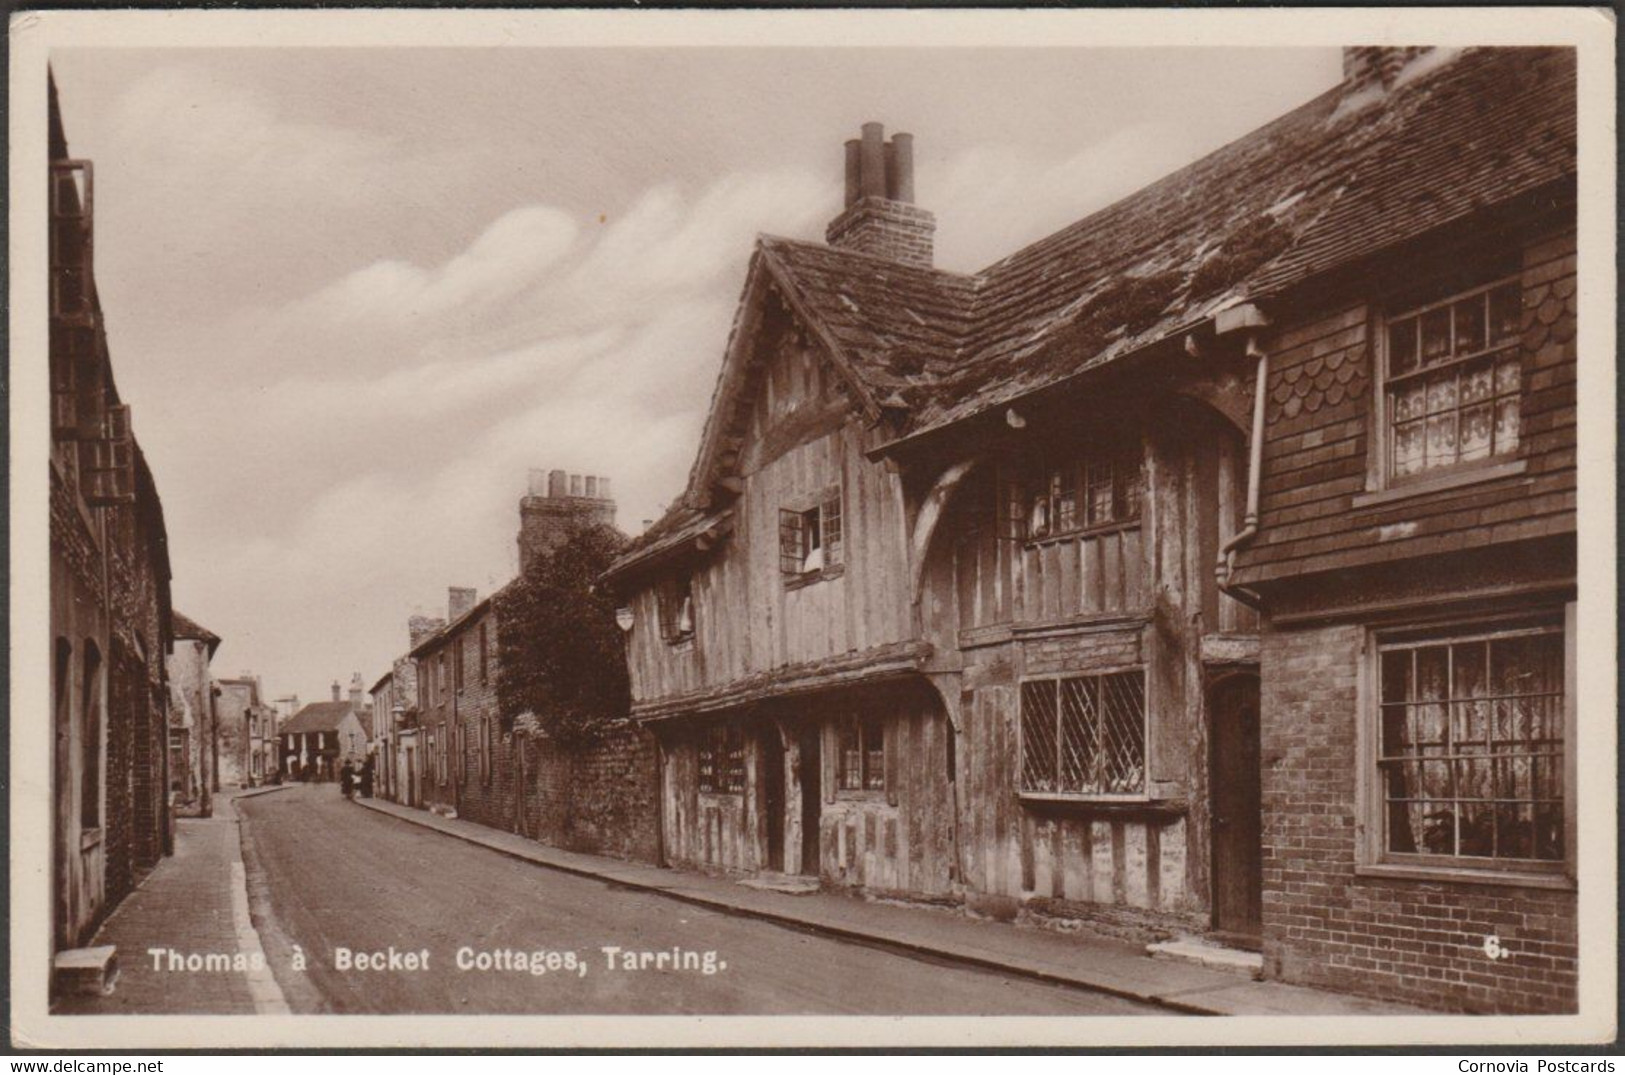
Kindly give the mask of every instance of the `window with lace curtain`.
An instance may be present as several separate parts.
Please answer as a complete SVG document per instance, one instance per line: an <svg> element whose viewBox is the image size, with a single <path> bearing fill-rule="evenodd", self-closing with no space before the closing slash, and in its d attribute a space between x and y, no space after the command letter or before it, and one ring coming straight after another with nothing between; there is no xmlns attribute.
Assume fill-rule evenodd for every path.
<svg viewBox="0 0 1625 1075"><path fill-rule="evenodd" d="M1376 795L1372 796L1382 859L1392 862L1461 866L1538 868L1562 863L1566 856L1566 773L1565 636L1560 616L1493 622L1444 629L1385 633L1377 641Z"/></svg>
<svg viewBox="0 0 1625 1075"><path fill-rule="evenodd" d="M1513 276L1388 316L1384 327L1387 478L1398 483L1450 469L1514 457L1519 446L1522 379L1521 345L1522 295L1518 277Z"/></svg>

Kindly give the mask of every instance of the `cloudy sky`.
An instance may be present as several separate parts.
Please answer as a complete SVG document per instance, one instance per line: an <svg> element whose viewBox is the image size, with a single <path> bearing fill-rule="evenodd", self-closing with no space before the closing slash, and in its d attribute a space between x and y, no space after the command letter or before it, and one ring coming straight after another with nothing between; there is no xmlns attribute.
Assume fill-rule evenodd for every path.
<svg viewBox="0 0 1625 1075"><path fill-rule="evenodd" d="M277 49L71 50L52 54L71 152L96 162L96 268L119 385L156 474L171 536L176 607L223 636L216 672L258 671L271 694L315 699L358 670L369 686L405 648L407 615L443 612L448 584L492 590L514 574L518 499L532 466L604 474L615 481L621 527L634 533L682 489L755 233L817 239L841 206L843 141L869 119L915 134L918 202L938 215L938 265L972 271L1098 208L1329 88L1339 76L1336 49Z"/></svg>

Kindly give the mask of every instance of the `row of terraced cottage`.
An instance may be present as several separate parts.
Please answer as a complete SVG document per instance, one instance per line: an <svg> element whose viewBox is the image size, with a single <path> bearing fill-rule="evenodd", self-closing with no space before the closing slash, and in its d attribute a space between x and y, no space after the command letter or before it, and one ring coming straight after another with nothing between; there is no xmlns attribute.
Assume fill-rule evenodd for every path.
<svg viewBox="0 0 1625 1075"><path fill-rule="evenodd" d="M846 148L846 204L820 244L765 237L756 244L697 457L677 505L631 544L602 581L620 598L632 692L630 720L591 796L628 796L614 823L588 838L676 867L749 875L803 875L827 886L1144 937L1191 934L1262 952L1265 976L1464 1011L1565 1012L1577 1005L1575 776L1575 58L1569 49L1345 49L1343 83L1248 136L972 276L932 268L933 216L914 204L912 139L870 124ZM415 640L420 698L443 711L455 685L487 682L482 605L454 608L452 626ZM417 768L486 728L420 724ZM493 798L483 769L456 805L471 816ZM573 823L536 803L528 832Z"/></svg>

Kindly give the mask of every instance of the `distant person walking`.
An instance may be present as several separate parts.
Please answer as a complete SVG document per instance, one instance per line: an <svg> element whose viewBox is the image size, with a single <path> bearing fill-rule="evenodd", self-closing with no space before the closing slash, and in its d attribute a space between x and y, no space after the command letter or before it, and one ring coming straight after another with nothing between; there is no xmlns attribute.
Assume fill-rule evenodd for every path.
<svg viewBox="0 0 1625 1075"><path fill-rule="evenodd" d="M354 793L354 771L351 764L347 759L340 770L340 791L346 799L353 799Z"/></svg>
<svg viewBox="0 0 1625 1075"><path fill-rule="evenodd" d="M369 798L373 797L374 779L374 757L369 754L362 763L360 774L360 792L362 797Z"/></svg>

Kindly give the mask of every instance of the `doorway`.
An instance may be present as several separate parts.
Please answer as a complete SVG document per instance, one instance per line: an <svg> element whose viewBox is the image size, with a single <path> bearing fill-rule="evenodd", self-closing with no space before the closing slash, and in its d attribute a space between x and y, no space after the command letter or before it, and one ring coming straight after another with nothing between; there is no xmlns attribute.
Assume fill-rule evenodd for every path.
<svg viewBox="0 0 1625 1075"><path fill-rule="evenodd" d="M759 740L763 794L764 819L766 827L767 867L769 871L783 873L785 857L786 803L784 747L777 729L770 723L760 731Z"/></svg>
<svg viewBox="0 0 1625 1075"><path fill-rule="evenodd" d="M1262 933L1260 738L1260 690L1257 675L1247 674L1225 677L1210 692L1212 763L1210 775L1212 832L1213 926L1226 939L1256 948Z"/></svg>
<svg viewBox="0 0 1625 1075"><path fill-rule="evenodd" d="M799 760L798 781L800 792L801 843L800 872L803 876L820 877L820 834L819 829L822 798L822 771L820 753L820 729L816 723L801 727L798 734Z"/></svg>

